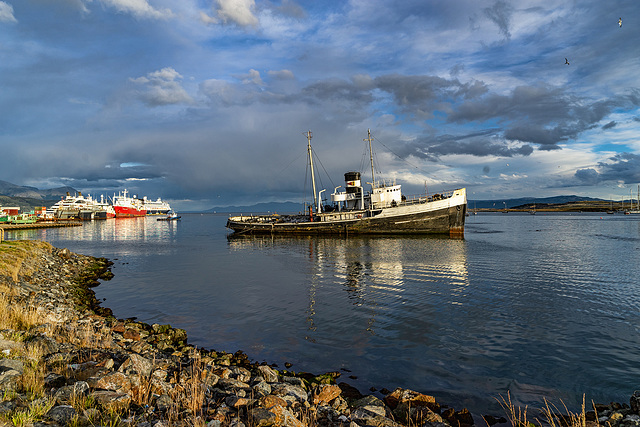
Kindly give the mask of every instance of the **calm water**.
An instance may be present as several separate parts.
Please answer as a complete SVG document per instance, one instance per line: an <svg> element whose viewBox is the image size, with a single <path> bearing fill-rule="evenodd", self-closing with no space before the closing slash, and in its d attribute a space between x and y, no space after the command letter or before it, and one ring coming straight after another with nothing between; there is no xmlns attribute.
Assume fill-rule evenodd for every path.
<svg viewBox="0 0 640 427"><path fill-rule="evenodd" d="M114 260L114 279L96 288L97 296L120 317L135 317L145 322L167 323L187 330L191 344L231 352L242 349L252 360L293 364L292 370L319 373L343 369L342 379L366 393L371 387L392 389L399 386L433 394L443 403L476 411L501 410L495 399L509 391L516 402L540 408L543 397L577 410L583 397L602 403L625 401L640 385L640 217L592 214L557 215L497 214L469 216L464 241L435 238L258 238L228 239L224 215L183 215L180 222L158 221L154 218L122 219L88 223L79 228L10 232L9 239L44 239L59 247Z"/></svg>

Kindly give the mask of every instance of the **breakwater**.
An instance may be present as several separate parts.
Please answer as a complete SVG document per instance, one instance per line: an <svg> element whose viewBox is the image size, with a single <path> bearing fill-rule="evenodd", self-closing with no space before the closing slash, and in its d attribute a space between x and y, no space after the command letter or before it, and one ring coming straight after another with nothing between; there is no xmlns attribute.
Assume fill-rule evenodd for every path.
<svg viewBox="0 0 640 427"><path fill-rule="evenodd" d="M34 223L16 224L6 224L4 223L0 224L0 242L4 241L4 235L5 231L34 229L49 228L69 227L73 227L82 226L82 222L74 221L39 221Z"/></svg>
<svg viewBox="0 0 640 427"><path fill-rule="evenodd" d="M291 371L267 364L253 362L242 352L228 353L196 348L190 345L185 331L168 325L148 324L129 319L118 319L97 301L91 288L110 277L110 262L103 258L87 257L37 241L13 241L0 244L0 291L5 302L0 346L5 358L0 361L0 388L5 391L5 398L0 407L0 417L7 419L22 417L32 423L41 421L63 425L144 425L161 427L166 425L257 426L281 425L292 426L315 425L383 426L410 425L456 426L473 425L483 415L488 425L503 420L499 415L478 414L474 417L467 410L442 407L434 397L406 389L381 390L364 395L341 379L341 372L328 372L320 375ZM588 416L592 424L637 425L638 407L633 397L628 405L602 405Z"/></svg>

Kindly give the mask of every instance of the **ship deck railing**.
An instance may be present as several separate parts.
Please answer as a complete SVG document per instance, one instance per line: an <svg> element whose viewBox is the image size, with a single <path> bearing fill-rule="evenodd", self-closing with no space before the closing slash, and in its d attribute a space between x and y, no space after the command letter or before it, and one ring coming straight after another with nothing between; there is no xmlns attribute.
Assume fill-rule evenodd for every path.
<svg viewBox="0 0 640 427"><path fill-rule="evenodd" d="M231 219L238 220L241 222L261 224L260 223L266 224L284 222L290 223L303 222L309 218L309 216L300 214L298 215L289 215L267 214L241 214L239 215L235 215L229 218Z"/></svg>
<svg viewBox="0 0 640 427"><path fill-rule="evenodd" d="M406 196L404 200L400 204L400 206L407 205L420 204L440 200L451 198L454 194L456 190L446 191L437 193L430 195L420 195Z"/></svg>

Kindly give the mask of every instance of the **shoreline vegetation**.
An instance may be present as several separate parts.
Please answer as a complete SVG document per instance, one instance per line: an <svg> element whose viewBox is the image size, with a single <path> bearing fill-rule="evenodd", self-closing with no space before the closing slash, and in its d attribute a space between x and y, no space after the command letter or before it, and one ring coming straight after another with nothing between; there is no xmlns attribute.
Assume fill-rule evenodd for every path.
<svg viewBox="0 0 640 427"><path fill-rule="evenodd" d="M595 201L592 200L588 201L578 201L562 203L528 203L512 207L499 206L498 204L492 208L479 208L475 209L471 208L469 203L467 207L468 211L485 212L528 212L534 210L538 212L606 212L608 211L623 212L630 209L630 202L614 202L601 200Z"/></svg>
<svg viewBox="0 0 640 427"><path fill-rule="evenodd" d="M340 372L330 372L319 375L278 369L275 365L253 362L241 351L232 354L196 348L188 344L186 331L168 325L148 324L130 319L116 319L110 309L101 306L91 288L112 277L110 260L76 254L40 241L4 241L0 246L0 425L29 426L123 426L166 427L172 426L245 427L278 426L296 427L309 426L389 426L464 427L500 424L524 427L547 425L553 427L640 426L640 393L634 393L629 404L585 405L576 413L548 404L533 415L531 409L515 407L509 395L497 398L504 410L503 415L471 414L465 409L456 410L439 404L433 396L403 389L371 391L381 396L365 395L340 379Z"/></svg>

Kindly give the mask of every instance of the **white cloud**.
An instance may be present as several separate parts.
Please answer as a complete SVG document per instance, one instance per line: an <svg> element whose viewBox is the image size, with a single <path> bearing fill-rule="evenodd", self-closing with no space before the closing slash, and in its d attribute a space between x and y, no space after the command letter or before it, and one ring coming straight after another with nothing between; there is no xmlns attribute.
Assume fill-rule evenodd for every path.
<svg viewBox="0 0 640 427"><path fill-rule="evenodd" d="M220 22L225 24L232 23L242 27L256 27L258 24L258 19L254 14L255 4L255 0L216 0L217 6L217 18L209 16L201 11L200 17L202 21L207 24L216 24Z"/></svg>
<svg viewBox="0 0 640 427"><path fill-rule="evenodd" d="M150 106L158 106L187 103L192 103L193 100L187 93L178 81L182 79L181 75L171 67L169 67L147 74L147 76L129 79L134 83L144 86L145 90L140 93L141 99Z"/></svg>
<svg viewBox="0 0 640 427"><path fill-rule="evenodd" d="M262 85L264 84L261 78L259 71L252 69L250 69L249 74L245 75L241 75L235 76L237 78L241 80L243 84L249 84Z"/></svg>
<svg viewBox="0 0 640 427"><path fill-rule="evenodd" d="M126 13L130 13L137 17L142 18L163 19L167 19L173 17L173 14L170 9L165 9L159 10L150 5L147 0L101 0L103 3L116 9L120 12Z"/></svg>
<svg viewBox="0 0 640 427"><path fill-rule="evenodd" d="M17 21L13 14L13 6L3 1L0 1L0 22L17 22Z"/></svg>

